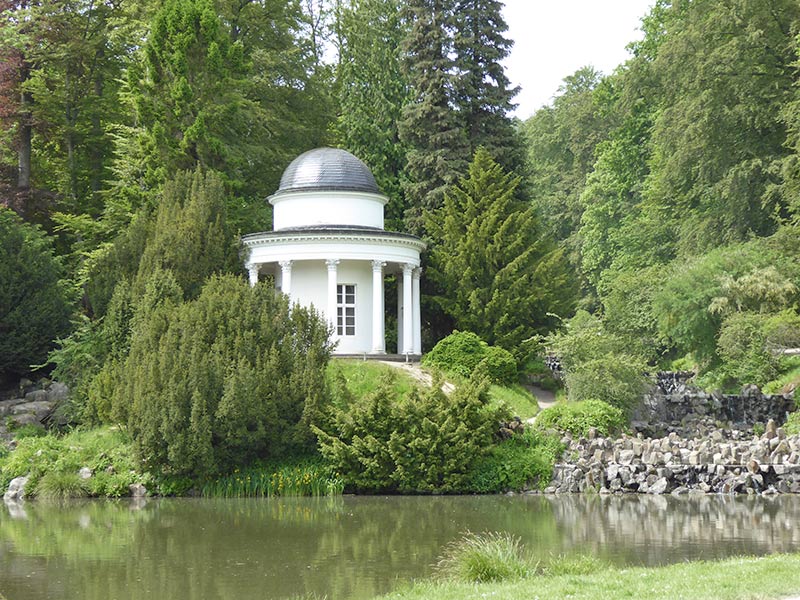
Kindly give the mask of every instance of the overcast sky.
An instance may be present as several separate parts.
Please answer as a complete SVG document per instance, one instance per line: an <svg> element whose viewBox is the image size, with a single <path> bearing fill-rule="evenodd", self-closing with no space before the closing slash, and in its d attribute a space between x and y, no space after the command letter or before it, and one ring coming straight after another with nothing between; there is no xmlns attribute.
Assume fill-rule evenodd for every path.
<svg viewBox="0 0 800 600"><path fill-rule="evenodd" d="M641 38L640 21L653 4L652 0L505 0L504 16L509 26L508 36L515 41L512 51L506 62L507 75L514 84L522 88L515 100L519 105L515 115L524 120L541 107L550 102L564 77L573 73L582 66L591 65L606 75L629 57L626 47L630 42Z"/></svg>

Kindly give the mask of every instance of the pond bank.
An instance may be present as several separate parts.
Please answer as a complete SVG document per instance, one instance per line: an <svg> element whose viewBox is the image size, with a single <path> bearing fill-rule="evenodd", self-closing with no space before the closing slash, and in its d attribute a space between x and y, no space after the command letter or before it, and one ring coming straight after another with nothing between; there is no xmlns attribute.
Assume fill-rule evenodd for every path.
<svg viewBox="0 0 800 600"><path fill-rule="evenodd" d="M747 439L742 432L717 430L707 437L685 438L674 432L665 437L652 439L641 434L635 437L624 435L617 439L598 437L591 432L587 438L573 439L567 435L562 441L566 446L561 462L555 464L552 481L544 493L577 493L584 492L606 494L638 493L657 494L730 494L769 495L783 493L800 493L800 435L789 436L771 420L762 435Z"/></svg>
<svg viewBox="0 0 800 600"><path fill-rule="evenodd" d="M495 597L507 600L528 600L532 598L569 598L573 600L615 600L619 598L654 598L722 600L735 600L749 598L781 599L800 594L800 554L788 554L754 558L750 557L729 559L717 562L694 562L655 568L639 568L607 569L588 574L566 574L554 576L533 575L513 582L479 584L469 583L429 582L419 583L383 597L386 600L459 600Z"/></svg>

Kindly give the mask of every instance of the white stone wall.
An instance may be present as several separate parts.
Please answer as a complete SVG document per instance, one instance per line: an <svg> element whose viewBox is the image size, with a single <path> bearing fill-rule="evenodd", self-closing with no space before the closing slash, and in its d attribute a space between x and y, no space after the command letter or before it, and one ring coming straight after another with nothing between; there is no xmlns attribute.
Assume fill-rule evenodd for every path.
<svg viewBox="0 0 800 600"><path fill-rule="evenodd" d="M372 276L371 263L362 261L342 260L337 266L337 284L356 284L356 336L338 336L334 334L333 339L339 341L334 353L343 354L368 353L372 346ZM292 277L291 294L292 300L306 306L313 305L320 313L325 314L327 307L327 267L323 260L313 261L294 261L292 267Z"/></svg>
<svg viewBox="0 0 800 600"><path fill-rule="evenodd" d="M326 225L349 225L384 228L383 208L387 201L386 197L375 194L352 192L328 192L296 192L271 197L270 202L274 205L273 224L274 230L307 226Z"/></svg>

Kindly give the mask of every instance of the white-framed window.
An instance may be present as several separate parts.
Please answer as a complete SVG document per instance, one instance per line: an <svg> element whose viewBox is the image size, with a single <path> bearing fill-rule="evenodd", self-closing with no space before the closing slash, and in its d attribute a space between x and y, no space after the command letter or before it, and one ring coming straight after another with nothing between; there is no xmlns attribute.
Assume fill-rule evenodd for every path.
<svg viewBox="0 0 800 600"><path fill-rule="evenodd" d="M337 287L337 334L340 336L354 336L356 324L356 288L355 284L339 284Z"/></svg>

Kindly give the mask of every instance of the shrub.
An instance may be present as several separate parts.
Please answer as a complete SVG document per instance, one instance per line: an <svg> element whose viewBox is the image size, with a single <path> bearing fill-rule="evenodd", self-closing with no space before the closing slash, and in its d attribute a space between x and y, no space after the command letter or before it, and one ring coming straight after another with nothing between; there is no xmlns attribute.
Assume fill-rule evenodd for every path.
<svg viewBox="0 0 800 600"><path fill-rule="evenodd" d="M506 350L500 347L488 346L485 351L485 355L476 368L484 371L489 377L492 382L504 385L512 385L518 381L518 371L516 362L512 354Z"/></svg>
<svg viewBox="0 0 800 600"><path fill-rule="evenodd" d="M648 383L645 376L646 364L640 356L629 353L627 340L607 331L599 318L582 310L566 324L565 330L549 337L548 342L551 349L560 359L564 372L564 379L570 401L598 399L618 407L627 412L640 402Z"/></svg>
<svg viewBox="0 0 800 600"><path fill-rule="evenodd" d="M425 355L422 362L426 366L438 368L445 372L452 373L465 377L470 377L479 367L482 374L488 376L491 381L503 385L511 384L517 381L518 372L516 362L512 354L503 348L490 346L474 333L466 331L456 331L438 342L430 352Z"/></svg>
<svg viewBox="0 0 800 600"><path fill-rule="evenodd" d="M421 394L415 390L401 400L395 399L391 380L384 380L376 391L345 406L335 402L327 421L319 427L315 427L320 451L351 489L377 491L422 492L455 492L467 489L472 467L490 446L500 413L488 405L486 380L471 380L460 386L449 397L443 393L438 382Z"/></svg>
<svg viewBox="0 0 800 600"><path fill-rule="evenodd" d="M520 540L512 535L504 533L493 533L475 534L468 532L461 539L448 545L437 563L437 570L440 576L458 581L472 583L498 582L522 578L532 572L529 563L524 556Z"/></svg>
<svg viewBox="0 0 800 600"><path fill-rule="evenodd" d="M43 363L55 339L67 333L70 326L71 304L69 291L60 279L63 273L58 260L54 257L50 241L40 229L24 223L10 210L0 206L0 380L29 373L34 365Z"/></svg>
<svg viewBox="0 0 800 600"><path fill-rule="evenodd" d="M520 491L526 489L544 489L551 481L553 465L564 450L563 446L558 439L540 432L528 430L522 435L515 436L492 447L489 453L478 461L472 471L469 484L469 491L480 493L496 493L508 491Z"/></svg>
<svg viewBox="0 0 800 600"><path fill-rule="evenodd" d="M251 288L245 280L229 275L211 277L196 300L177 304L167 292L163 301L152 301L151 307L135 316L130 353L118 373L111 410L112 415L128 423L138 457L147 468L199 478L232 471L235 467L258 460L306 453L315 446L310 426L327 400L325 372L330 352L327 323L312 310L297 306L290 308L286 298L264 283Z"/></svg>
<svg viewBox="0 0 800 600"><path fill-rule="evenodd" d="M624 413L618 408L599 400L586 400L578 402L559 403L540 412L535 421L536 428L544 430L552 428L564 432L568 432L575 436L585 436L592 427L596 428L600 435L607 436L620 432L627 427L627 420Z"/></svg>
<svg viewBox="0 0 800 600"><path fill-rule="evenodd" d="M470 377L475 368L486 355L486 349L488 345L475 334L467 331L454 331L453 333L439 341L430 352L426 354L422 361L425 366L435 367L447 372L455 373L465 377Z"/></svg>

